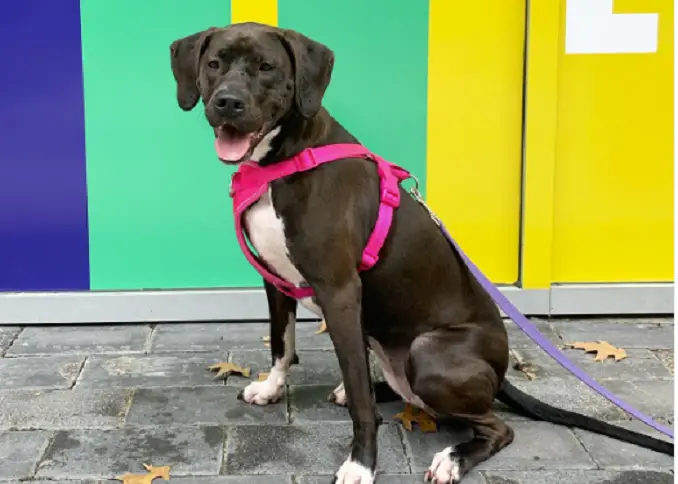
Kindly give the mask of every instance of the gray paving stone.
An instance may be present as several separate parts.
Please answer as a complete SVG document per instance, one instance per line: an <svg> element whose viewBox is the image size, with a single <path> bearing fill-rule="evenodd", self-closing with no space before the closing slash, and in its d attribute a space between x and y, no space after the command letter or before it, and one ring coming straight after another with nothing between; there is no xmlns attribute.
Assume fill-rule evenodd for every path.
<svg viewBox="0 0 678 484"><path fill-rule="evenodd" d="M378 473L375 480L376 484L421 484L423 481L423 474L408 474L404 475L384 474L380 474ZM331 476L299 476L296 480L298 484L331 484ZM462 484L486 484L486 482L481 474L479 473L472 472L463 479Z"/></svg>
<svg viewBox="0 0 678 484"><path fill-rule="evenodd" d="M114 428L122 425L131 395L131 391L112 390L96 390L84 392L69 390L38 391L12 391L0 392L0 429L25 429Z"/></svg>
<svg viewBox="0 0 678 484"><path fill-rule="evenodd" d="M478 466L477 470L526 470L595 469L596 466L572 432L564 427L542 422L512 422L511 425L515 433L514 442Z"/></svg>
<svg viewBox="0 0 678 484"><path fill-rule="evenodd" d="M658 470L662 469L669 470L673 469L673 457L653 451L614 439L578 429L574 429L575 433L593 459L603 469L641 469ZM638 421L630 422L613 422L617 425L664 440L669 440L658 432Z"/></svg>
<svg viewBox="0 0 678 484"><path fill-rule="evenodd" d="M665 366L669 371L671 375L674 375L675 370L674 355L674 350L656 350L652 352Z"/></svg>
<svg viewBox="0 0 678 484"><path fill-rule="evenodd" d="M224 386L223 380L214 380L214 374L206 369L209 365L224 360L219 354L199 353L176 353L178 354L107 356L94 356L89 358L78 381L78 388L132 388L206 386Z"/></svg>
<svg viewBox="0 0 678 484"><path fill-rule="evenodd" d="M663 472L643 471L624 471L620 472L610 471L583 471L572 470L568 471L545 471L517 472L513 471L497 473L492 471L484 473L488 484L615 484L670 484L674 483L672 474Z"/></svg>
<svg viewBox="0 0 678 484"><path fill-rule="evenodd" d="M145 429L127 427L120 430L97 431L89 430L63 431L57 432L35 474L40 478L55 479L112 479L127 472L143 472L142 464L147 463L158 466L171 465L171 476L202 475L215 475L219 473L223 452L224 432L221 428L209 427Z"/></svg>
<svg viewBox="0 0 678 484"><path fill-rule="evenodd" d="M32 476L39 460L49 443L50 433L45 431L29 431L27 432L8 432L0 433L0 481L14 479L22 479Z"/></svg>
<svg viewBox="0 0 678 484"><path fill-rule="evenodd" d="M565 350L566 356L580 368L597 380L603 381L613 379L628 381L658 379L668 379L672 378L671 374L667 369L649 350L641 349L634 350L635 355L620 361L616 361L611 358L605 361L595 362L595 356L580 350ZM537 379L544 378L557 378L570 377L571 373L560 365L543 351L538 349L522 349L512 351L511 366L520 360L529 365Z"/></svg>
<svg viewBox="0 0 678 484"><path fill-rule="evenodd" d="M509 320L505 320L505 324L509 339L509 348L525 348L532 349L536 348L536 344L518 328L516 324ZM545 321L537 319L531 319L531 321L544 336L549 340L555 344L562 344L562 341L556 331Z"/></svg>
<svg viewBox="0 0 678 484"><path fill-rule="evenodd" d="M249 426L234 427L230 432L227 446L225 470L227 474L279 474L284 473L311 474L334 474L349 454L352 426L348 423L326 423L322 425L268 426L253 427ZM381 425L379 432L379 455L378 470L400 473L410 472L396 425Z"/></svg>
<svg viewBox="0 0 678 484"><path fill-rule="evenodd" d="M21 328L17 326L0 326L0 356L2 356L6 350L10 347L10 345L18 333L20 332Z"/></svg>
<svg viewBox="0 0 678 484"><path fill-rule="evenodd" d="M300 363L291 367L287 382L291 385L332 385L337 386L341 381L341 374L335 352L329 351L299 350L298 354ZM242 366L249 367L254 375L262 371L266 372L270 370L271 364L271 358L270 351L235 350L230 353L229 360ZM229 378L227 382L228 386L241 386L249 384L247 380L235 378Z"/></svg>
<svg viewBox="0 0 678 484"><path fill-rule="evenodd" d="M152 351L157 352L171 352L184 351L201 352L228 351L232 349L266 349L261 338L269 334L269 323L183 323L181 324L161 324L156 327L153 338ZM319 324L314 322L298 322L296 328L296 349L323 348L332 348L332 343L327 334L315 335L314 333L318 328Z"/></svg>
<svg viewBox="0 0 678 484"><path fill-rule="evenodd" d="M172 484L292 484L291 476L279 475L281 476L273 476L269 475L265 476L246 476L240 475L238 476L217 476L197 478L193 477L175 478L170 479ZM155 483L162 483L162 481L155 481Z"/></svg>
<svg viewBox="0 0 678 484"><path fill-rule="evenodd" d="M0 390L13 389L46 389L71 388L79 374L85 357L69 356L58 356L46 358L0 358Z"/></svg>
<svg viewBox="0 0 678 484"><path fill-rule="evenodd" d="M551 323L562 336L564 343L599 341L606 341L615 346L626 349L633 348L646 348L659 349L674 348L674 325L650 320L635 320L621 324L613 322L592 320L578 320L576 321L560 321Z"/></svg>
<svg viewBox="0 0 678 484"><path fill-rule="evenodd" d="M335 386L305 385L300 386L289 386L289 392L290 408L292 422L344 421L350 421L350 417L347 408L338 406L328 401L328 396ZM400 412L404 409L404 403L400 401L377 404L384 421L392 420L394 415Z"/></svg>
<svg viewBox="0 0 678 484"><path fill-rule="evenodd" d="M623 420L627 419L626 413L621 410L606 399L572 376L573 377L539 379L531 381L512 379L511 381L515 386L531 396L551 405L563 409L573 411L596 418L604 420ZM613 390L611 385L617 381L605 381L605 385L609 390ZM504 405L497 401L495 408L506 409ZM519 417L514 419L521 420Z"/></svg>
<svg viewBox="0 0 678 484"><path fill-rule="evenodd" d="M169 388L140 389L136 391L126 420L127 424L138 426L181 425L197 426L235 424L282 424L287 422L287 404L285 400L274 404L263 406L253 405L237 399L238 388L219 386L221 387Z"/></svg>
<svg viewBox="0 0 678 484"><path fill-rule="evenodd" d="M121 481L110 481L88 480L31 480L27 481L26 480L22 481L7 481L2 483L5 484L65 484L100 484L105 482L107 484L120 484Z"/></svg>
<svg viewBox="0 0 678 484"><path fill-rule="evenodd" d="M68 326L26 327L7 352L6 356L66 355L85 354L83 355L114 353L142 353L147 339L150 334L150 328L145 325L125 325Z"/></svg>
<svg viewBox="0 0 678 484"><path fill-rule="evenodd" d="M662 419L673 418L674 412L674 381L636 381L630 382L610 380L604 383L607 389L639 410L653 417Z"/></svg>

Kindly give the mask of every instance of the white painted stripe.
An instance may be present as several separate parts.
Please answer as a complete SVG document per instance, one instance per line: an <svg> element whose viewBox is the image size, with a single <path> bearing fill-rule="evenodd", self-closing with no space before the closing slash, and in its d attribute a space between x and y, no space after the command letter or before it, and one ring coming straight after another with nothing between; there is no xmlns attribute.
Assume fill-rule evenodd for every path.
<svg viewBox="0 0 678 484"><path fill-rule="evenodd" d="M654 13L630 14L631 13L617 14L613 13L613 0L567 0L565 50L566 54L609 54L632 53L656 53L658 44L658 37L659 15Z"/></svg>

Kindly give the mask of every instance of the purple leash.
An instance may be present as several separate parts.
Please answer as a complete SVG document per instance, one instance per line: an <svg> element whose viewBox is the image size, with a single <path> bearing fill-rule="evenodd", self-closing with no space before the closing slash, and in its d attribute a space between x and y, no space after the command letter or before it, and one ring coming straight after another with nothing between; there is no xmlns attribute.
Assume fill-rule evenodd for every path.
<svg viewBox="0 0 678 484"><path fill-rule="evenodd" d="M535 343L544 350L547 354L581 381L614 404L634 417L672 439L674 438L673 431L669 428L662 425L633 407L610 392L582 370L576 366L554 344L541 334L537 328L508 300L468 257L454 240L442 223L437 218L433 218L439 225L443 233L458 251L474 276L491 297L510 319Z"/></svg>

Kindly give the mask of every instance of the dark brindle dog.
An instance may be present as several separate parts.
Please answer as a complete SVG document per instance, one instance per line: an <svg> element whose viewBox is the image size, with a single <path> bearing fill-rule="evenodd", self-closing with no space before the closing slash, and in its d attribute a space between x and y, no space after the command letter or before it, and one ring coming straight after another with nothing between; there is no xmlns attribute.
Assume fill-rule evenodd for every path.
<svg viewBox="0 0 678 484"><path fill-rule="evenodd" d="M362 250L375 222L379 200L379 179L374 163L357 158L340 160L273 182L266 193L245 215L248 234L256 250L271 269L292 283L310 285L316 297L299 302L326 319L344 380L332 394L334 402L347 405L355 428L350 454L337 473L337 483L373 483L377 452L377 430L381 421L374 398L387 393L384 386L373 387L368 369L367 347L375 351L393 394L437 417L459 418L472 426L473 436L469 442L443 449L435 455L425 478L440 483L456 483L473 467L512 442L514 432L491 411L495 397L533 418L580 427L673 455L673 445L544 404L516 389L504 379L508 363L507 333L495 304L469 273L467 267L422 206L404 191L378 264L371 271L357 272ZM202 98L208 123L214 128L217 156L228 164L250 159L265 165L286 159L309 147L358 141L320 105L333 69L334 54L327 47L293 31L245 22L225 28L213 28L175 41L171 47L172 67L176 82L179 107L190 111ZM261 405L280 400L290 364L296 363L294 327L297 302L265 283L270 312L273 367L267 381L250 383L240 395L245 401Z"/></svg>

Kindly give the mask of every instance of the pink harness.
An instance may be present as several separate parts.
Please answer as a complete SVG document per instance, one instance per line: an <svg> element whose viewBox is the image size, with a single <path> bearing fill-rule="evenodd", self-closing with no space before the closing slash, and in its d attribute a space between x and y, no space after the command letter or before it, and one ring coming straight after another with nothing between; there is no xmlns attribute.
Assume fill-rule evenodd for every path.
<svg viewBox="0 0 678 484"><path fill-rule="evenodd" d="M314 148L307 148L292 158L266 166L261 166L254 162L241 163L232 178L230 192L233 202L235 228L238 242L246 258L265 280L272 284L281 292L295 299L299 299L313 296L313 290L309 287L298 287L266 268L265 262L250 248L247 241L243 218L245 211L263 195L271 182L293 174L310 170L322 164L345 158L365 158L376 163L380 180L380 203L376 223L364 249L358 271L370 270L379 261L379 254L389 232L393 217L394 209L400 205L399 182L411 176L409 172L372 153L360 144L335 144Z"/></svg>

